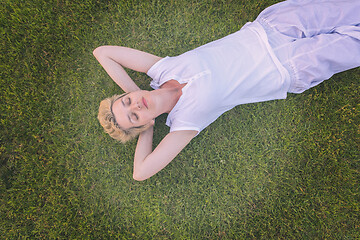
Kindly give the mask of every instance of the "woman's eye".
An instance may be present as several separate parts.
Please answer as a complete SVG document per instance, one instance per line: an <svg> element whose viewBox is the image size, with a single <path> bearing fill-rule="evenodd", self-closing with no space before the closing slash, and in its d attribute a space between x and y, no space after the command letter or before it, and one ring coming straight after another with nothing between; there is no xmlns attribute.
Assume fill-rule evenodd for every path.
<svg viewBox="0 0 360 240"><path fill-rule="evenodd" d="M128 99L128 105L132 104L131 103L131 99L129 97Z"/></svg>
<svg viewBox="0 0 360 240"><path fill-rule="evenodd" d="M134 113L133 115L132 113L132 117L134 121L137 121L139 119L138 115Z"/></svg>

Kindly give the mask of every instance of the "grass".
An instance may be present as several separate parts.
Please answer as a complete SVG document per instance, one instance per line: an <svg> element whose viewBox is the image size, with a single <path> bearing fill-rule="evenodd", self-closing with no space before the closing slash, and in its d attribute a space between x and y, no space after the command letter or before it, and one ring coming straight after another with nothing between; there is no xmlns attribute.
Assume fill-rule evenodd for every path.
<svg viewBox="0 0 360 240"><path fill-rule="evenodd" d="M163 56L174 56L235 31L248 21L253 21L261 10L278 1L226 1L216 0L194 1L97 1L93 0L55 1L29 1L5 0L1 7L1 53L0 165L0 229L4 239L241 239L359 239L360 233L359 94L360 68L347 71L300 95L289 94L288 99L240 106L225 114L193 140L169 166L145 182L132 181L132 160L136 141L122 146L104 134L96 119L98 104L102 98L121 92L92 56L92 50L98 46L107 44L128 46ZM159 142L169 129L164 124L166 116L160 116L155 129L155 143ZM142 88L149 89L147 76L133 72L129 73Z"/></svg>

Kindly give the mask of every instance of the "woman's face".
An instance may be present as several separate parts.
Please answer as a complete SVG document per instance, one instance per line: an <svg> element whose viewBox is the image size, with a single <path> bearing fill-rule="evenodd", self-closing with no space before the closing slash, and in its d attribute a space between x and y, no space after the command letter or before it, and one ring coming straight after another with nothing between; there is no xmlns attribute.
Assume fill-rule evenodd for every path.
<svg viewBox="0 0 360 240"><path fill-rule="evenodd" d="M118 123L121 128L127 129L144 125L151 123L156 116L154 116L154 108L155 108L151 93L150 91L141 90L139 91L132 92L118 99L113 103L112 110L115 117L116 122Z"/></svg>

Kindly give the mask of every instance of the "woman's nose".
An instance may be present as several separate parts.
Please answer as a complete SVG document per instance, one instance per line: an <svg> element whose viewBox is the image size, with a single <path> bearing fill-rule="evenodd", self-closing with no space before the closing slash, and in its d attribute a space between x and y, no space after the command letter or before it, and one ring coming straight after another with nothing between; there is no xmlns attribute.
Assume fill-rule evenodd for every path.
<svg viewBox="0 0 360 240"><path fill-rule="evenodd" d="M139 102L134 102L132 106L132 107L133 110L137 110L141 109L141 104L140 106Z"/></svg>

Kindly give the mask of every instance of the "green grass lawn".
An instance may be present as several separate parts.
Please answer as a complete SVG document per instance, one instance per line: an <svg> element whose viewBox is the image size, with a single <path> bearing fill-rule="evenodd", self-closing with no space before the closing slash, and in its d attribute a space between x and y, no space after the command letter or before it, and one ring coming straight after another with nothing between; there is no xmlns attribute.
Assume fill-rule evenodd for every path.
<svg viewBox="0 0 360 240"><path fill-rule="evenodd" d="M121 91L92 56L92 50L101 45L121 45L147 51L160 56L174 56L236 31L247 22L253 20L266 7L279 1L273 0L237 0L103 1L90 0L58 1L34 0L30 1L4 0L0 7L1 19L0 145L0 230L2 239L236 239L359 239L360 233L360 101L359 68L336 75L322 84L299 95L289 94L287 99L239 106L228 112L207 128L188 145L173 162L158 174L143 182L137 182L132 179L132 162L136 141L123 145L113 140L104 133L96 118L99 101ZM165 122L166 116L160 116L156 123L154 140L156 145L168 131ZM143 74L129 72L141 88L149 89L149 77Z"/></svg>

